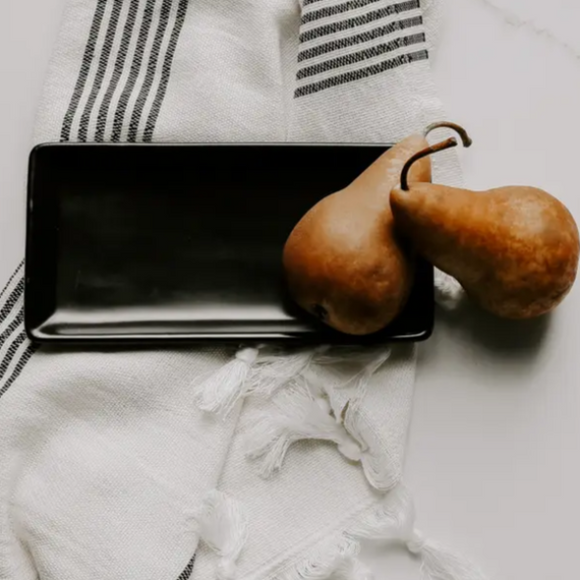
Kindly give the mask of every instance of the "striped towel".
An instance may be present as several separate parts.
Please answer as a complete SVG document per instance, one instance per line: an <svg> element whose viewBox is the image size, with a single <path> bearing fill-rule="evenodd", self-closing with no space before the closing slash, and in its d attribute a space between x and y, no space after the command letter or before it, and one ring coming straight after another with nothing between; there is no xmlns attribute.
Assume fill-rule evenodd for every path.
<svg viewBox="0 0 580 580"><path fill-rule="evenodd" d="M160 350L75 351L39 348L28 341L23 328L23 267L21 263L0 296L0 576L5 580L59 579L144 579L273 578L369 578L368 571L357 555L364 538L396 539L421 556L426 570L450 580L480 578L464 563L443 553L415 532L411 499L400 485L416 360L413 347L397 348L388 353L370 353L375 372L366 376L356 357L343 363L333 354L302 352L275 357L270 353L234 354L225 348ZM392 142L444 116L428 71L436 20L424 0L239 0L69 0L39 111L35 142L264 141ZM197 377L241 375L241 381L285 376L287 385L271 399L249 398L221 420L198 408ZM281 473L267 480L258 472L273 471L247 459L249 430L272 421L285 452ZM319 417L309 429L284 440L291 421L302 421L305 408ZM458 169L451 156L440 156L439 178L455 182ZM342 408L347 427L352 414L353 430L347 432L327 419ZM263 453L271 456L270 433L262 434ZM290 443L310 436L327 442ZM363 375L366 396L356 399ZM349 398L358 402L345 412Z"/></svg>

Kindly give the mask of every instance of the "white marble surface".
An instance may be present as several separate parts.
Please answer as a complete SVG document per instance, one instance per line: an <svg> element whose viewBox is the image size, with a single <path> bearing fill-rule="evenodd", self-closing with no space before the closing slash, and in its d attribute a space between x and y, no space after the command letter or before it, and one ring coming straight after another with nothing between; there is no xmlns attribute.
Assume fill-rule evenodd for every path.
<svg viewBox="0 0 580 580"><path fill-rule="evenodd" d="M536 580L576 578L580 512L580 390L577 364L580 339L580 284L548 322L523 325L501 324L470 309L439 317L434 337L422 347L407 467L409 485L416 491L420 527L428 534L461 548L495 578ZM578 139L580 132L580 1L568 0L446 0L440 51L432 64L450 118L468 127L474 139L474 147L463 155L466 182L472 189L520 183L543 187L566 202L576 217L580 218ZM64 0L44 0L33 4L19 0L3 0L0 10L0 272L0 281L5 279L22 256L23 239L25 169L37 101ZM372 553L378 578L417 579L417 564L402 552Z"/></svg>

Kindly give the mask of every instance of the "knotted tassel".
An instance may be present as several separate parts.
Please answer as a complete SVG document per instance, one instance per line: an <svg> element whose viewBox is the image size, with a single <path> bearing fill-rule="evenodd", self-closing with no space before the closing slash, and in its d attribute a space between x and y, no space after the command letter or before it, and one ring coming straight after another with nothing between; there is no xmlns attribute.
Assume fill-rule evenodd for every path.
<svg viewBox="0 0 580 580"><path fill-rule="evenodd" d="M205 497L200 510L193 516L197 524L200 539L213 551L220 557L217 569L217 580L234 580L236 576L236 563L245 544L247 537L247 519L240 503L224 493L214 490Z"/></svg>
<svg viewBox="0 0 580 580"><path fill-rule="evenodd" d="M225 417L230 413L237 403L247 392L247 378L253 365L258 357L259 352L257 348L246 348L237 352L233 359L201 382L198 388L197 403L200 409L204 411L221 415Z"/></svg>
<svg viewBox="0 0 580 580"><path fill-rule="evenodd" d="M286 454L292 443L302 440L312 439L336 442L340 451L348 460L359 461L361 457L361 448L349 435L342 424L341 418L333 415L328 399L320 394L313 394L303 381L298 381L287 390L281 392L275 402L275 408L268 414L260 414L248 438L248 458L253 459L262 458L261 476L268 477L281 468Z"/></svg>
<svg viewBox="0 0 580 580"><path fill-rule="evenodd" d="M435 542L427 539L415 528L415 509L411 496L403 486L399 486L387 496L386 501L350 529L348 535L357 540L367 539L379 541L403 543L407 550L421 559L421 572L425 578L433 580L485 580L485 576L478 567L467 560Z"/></svg>

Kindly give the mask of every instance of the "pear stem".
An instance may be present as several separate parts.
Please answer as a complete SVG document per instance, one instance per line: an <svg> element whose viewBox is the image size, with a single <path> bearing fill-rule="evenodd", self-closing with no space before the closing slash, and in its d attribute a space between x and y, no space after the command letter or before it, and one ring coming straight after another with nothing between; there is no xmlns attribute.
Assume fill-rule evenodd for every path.
<svg viewBox="0 0 580 580"><path fill-rule="evenodd" d="M433 153L454 147L458 145L456 138L452 137L444 141L428 147L414 154L405 164L402 170L400 182L402 191L408 191L408 174L411 167L416 161Z"/></svg>
<svg viewBox="0 0 580 580"><path fill-rule="evenodd" d="M460 136L463 146L467 148L473 143L467 132L463 127L455 123L443 121L444 122L439 122L433 123L426 127L423 134L425 138L434 130L440 128L448 128L454 130Z"/></svg>
<svg viewBox="0 0 580 580"><path fill-rule="evenodd" d="M449 138L446 140L434 145L430 146L414 155L407 161L402 170L401 177L401 188L406 191L408 190L408 173L412 165L418 160L433 153L457 146L458 142L455 138ZM423 132L425 138L434 130L440 128L448 128L454 130L459 136L464 147L470 147L472 143L471 139L464 128L455 123L444 121L430 124Z"/></svg>

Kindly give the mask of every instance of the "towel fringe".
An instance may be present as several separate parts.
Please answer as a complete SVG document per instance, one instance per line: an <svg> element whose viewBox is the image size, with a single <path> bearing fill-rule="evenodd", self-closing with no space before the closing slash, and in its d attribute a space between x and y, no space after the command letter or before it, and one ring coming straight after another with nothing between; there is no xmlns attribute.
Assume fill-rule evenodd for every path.
<svg viewBox="0 0 580 580"><path fill-rule="evenodd" d="M360 461L362 450L355 440L351 438L342 423L342 417L334 417L328 398L321 393L313 393L304 380L297 379L287 390L281 392L275 403L275 408L267 413L262 413L257 419L247 439L247 457L251 459L263 458L260 473L265 479L280 469L290 445L298 441L311 439L329 441L336 443L340 452L349 460Z"/></svg>
<svg viewBox="0 0 580 580"><path fill-rule="evenodd" d="M380 351L370 358L362 369L353 379L354 395L348 400L348 406L342 412L343 423L347 431L361 446L365 450L369 448L369 442L365 438L361 428L360 415L360 409L369 386L372 379L376 373L388 359L391 353L389 349L385 351ZM328 394L332 398L333 394Z"/></svg>
<svg viewBox="0 0 580 580"><path fill-rule="evenodd" d="M258 348L244 348L237 352L234 358L219 369L204 379L198 386L199 392L196 399L199 408L204 411L227 417L231 412L239 400L247 394L247 378L258 357L259 352Z"/></svg>
<svg viewBox="0 0 580 580"><path fill-rule="evenodd" d="M364 363L364 367L352 380L354 393L349 399L349 404L343 412L343 425L352 438L357 441L363 451L361 462L364 474L371 487L383 492L391 489L400 477L400 473L394 470L392 460L368 419L365 410L365 399L373 378L377 372L390 357L390 351L380 350L370 354ZM331 399L341 394L342 389L334 389ZM344 401L344 395L339 399Z"/></svg>
<svg viewBox="0 0 580 580"><path fill-rule="evenodd" d="M335 546L330 545L321 549L311 558L307 560L286 576L285 580L373 580L374 576L369 568L359 560L360 546L358 542L345 537Z"/></svg>
<svg viewBox="0 0 580 580"><path fill-rule="evenodd" d="M273 410L263 411L258 415L247 439L247 457L251 459L262 459L260 474L267 479L280 469L290 446L295 442L309 439L331 441L337 445L339 452L351 461L364 461L363 454L369 450L369 445L364 436L360 423L361 419L360 406L372 377L390 356L390 351L384 350L365 355L363 368L350 379L349 383L353 389L353 396L344 403L344 398L337 397L337 391L345 386L333 387L311 385L305 375L305 370L318 362L319 357L324 361L328 361L330 355L324 350L311 351L308 362L303 358L304 352L294 356L289 366L295 371L300 363L303 373L288 379L289 387L275 398ZM271 364L278 366L277 362Z"/></svg>
<svg viewBox="0 0 580 580"><path fill-rule="evenodd" d="M369 363L369 354L355 349L346 350L340 349L334 354L329 354L330 346L324 346L300 350L296 352L274 351L269 352L262 347L254 348L244 348L238 351L233 359L211 374L202 378L197 386L198 392L196 398L197 405L203 411L227 417L241 398L251 395L271 398L285 386L293 382L299 377L306 377L310 368L315 364L333 364L338 362L351 361L363 362L365 368L347 381L344 386L352 385L354 381L365 380L377 370L375 369L369 374L368 367L373 365L373 353ZM387 352L383 361L389 356Z"/></svg>
<svg viewBox="0 0 580 580"><path fill-rule="evenodd" d="M485 580L485 576L481 570L468 560L436 542L424 537L422 533L415 528L416 513L414 503L410 494L401 483L397 488L388 494L384 502L377 507L348 531L349 536L357 540L369 540L390 543L401 543L409 552L421 559L421 571L424 577L433 580Z"/></svg>
<svg viewBox="0 0 580 580"><path fill-rule="evenodd" d="M305 349L294 352L287 352L278 350L268 353L263 351L252 369L248 381L247 393L270 398L282 388L298 376L304 374L317 358L328 350L329 346L320 346L320 347Z"/></svg>
<svg viewBox="0 0 580 580"><path fill-rule="evenodd" d="M231 497L217 490L213 490L206 495L199 510L193 517L197 524L200 538L209 548L220 557L216 572L218 580L234 580L236 576L236 563L247 540L247 520L246 515L240 503Z"/></svg>
<svg viewBox="0 0 580 580"><path fill-rule="evenodd" d="M373 574L359 559L361 541L383 542L387 544L396 543L402 544L410 553L420 558L423 578L430 580L485 580L484 574L474 564L435 542L427 539L415 528L415 509L411 496L404 486L401 484L385 497L384 501L366 511L343 533L335 538L333 542L315 550L305 561L283 576L284 580L372 580Z"/></svg>

